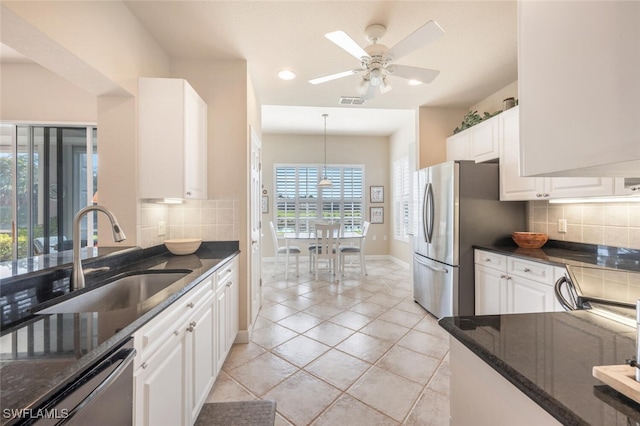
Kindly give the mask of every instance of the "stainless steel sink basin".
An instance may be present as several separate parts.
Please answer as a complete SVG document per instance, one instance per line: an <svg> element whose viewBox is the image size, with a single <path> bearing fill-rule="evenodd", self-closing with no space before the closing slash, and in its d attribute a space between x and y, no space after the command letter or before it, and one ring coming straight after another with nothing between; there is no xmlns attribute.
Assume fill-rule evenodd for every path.
<svg viewBox="0 0 640 426"><path fill-rule="evenodd" d="M139 304L165 289L191 272L190 270L164 271L147 271L128 274L105 284L94 288L89 288L76 296L36 312L38 314L70 313L83 312L103 312L128 308Z"/></svg>

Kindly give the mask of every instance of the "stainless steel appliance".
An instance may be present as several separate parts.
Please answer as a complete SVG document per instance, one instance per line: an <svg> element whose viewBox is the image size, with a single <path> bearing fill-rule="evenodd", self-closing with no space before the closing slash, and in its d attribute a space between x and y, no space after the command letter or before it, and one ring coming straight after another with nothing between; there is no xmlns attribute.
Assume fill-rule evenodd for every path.
<svg viewBox="0 0 640 426"><path fill-rule="evenodd" d="M511 243L511 232L526 229L526 204L522 202L499 202L499 165L495 163L477 163L469 161L456 161L443 163L417 171L414 180L414 247L413 278L414 300L436 317L474 315L475 298L473 245L491 245Z"/></svg>
<svg viewBox="0 0 640 426"><path fill-rule="evenodd" d="M133 338L121 347L89 369L81 376L67 386L42 407L38 411L52 414L54 418L40 418L30 424L39 425L83 425L96 424L133 425L133 359L136 352L133 348Z"/></svg>

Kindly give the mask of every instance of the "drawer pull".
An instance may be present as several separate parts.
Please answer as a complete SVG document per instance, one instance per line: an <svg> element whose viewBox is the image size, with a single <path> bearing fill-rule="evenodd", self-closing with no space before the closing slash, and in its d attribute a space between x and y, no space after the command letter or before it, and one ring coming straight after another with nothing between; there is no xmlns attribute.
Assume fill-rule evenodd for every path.
<svg viewBox="0 0 640 426"><path fill-rule="evenodd" d="M232 272L231 268L228 268L227 271L227 273L231 273Z"/></svg>
<svg viewBox="0 0 640 426"><path fill-rule="evenodd" d="M190 325L187 329L187 331L192 332L193 332L193 329L194 331L196 325L196 321L192 321L190 324Z"/></svg>
<svg viewBox="0 0 640 426"><path fill-rule="evenodd" d="M526 272L530 272L532 271L528 268L524 268L524 270L522 271Z"/></svg>
<svg viewBox="0 0 640 426"><path fill-rule="evenodd" d="M503 274L503 275L500 276L501 279L506 279L507 277L507 276Z"/></svg>
<svg viewBox="0 0 640 426"><path fill-rule="evenodd" d="M177 336L178 334L179 336L179 330L176 330L172 333Z"/></svg>
<svg viewBox="0 0 640 426"><path fill-rule="evenodd" d="M140 366L144 369L146 369L148 366L149 365L145 362Z"/></svg>
<svg viewBox="0 0 640 426"><path fill-rule="evenodd" d="M189 302L187 305L188 308L193 308L194 306L194 302Z"/></svg>
<svg viewBox="0 0 640 426"><path fill-rule="evenodd" d="M489 258L485 258L485 262L491 262L491 259Z"/></svg>
<svg viewBox="0 0 640 426"><path fill-rule="evenodd" d="M233 283L232 282L228 282L226 285L226 287L231 287Z"/></svg>

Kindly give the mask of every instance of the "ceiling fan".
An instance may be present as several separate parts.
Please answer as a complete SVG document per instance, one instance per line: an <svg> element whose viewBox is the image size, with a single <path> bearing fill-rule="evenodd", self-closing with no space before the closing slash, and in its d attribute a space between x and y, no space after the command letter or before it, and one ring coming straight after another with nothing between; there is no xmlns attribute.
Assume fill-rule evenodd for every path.
<svg viewBox="0 0 640 426"><path fill-rule="evenodd" d="M436 40L445 33L435 21L430 21L391 48L378 43L386 31L385 25L377 24L369 25L365 30L366 39L372 44L364 48L359 45L348 35L343 31L336 31L325 34L325 37L360 61L360 68L345 71L309 80L310 84L318 84L356 74L362 74L362 80L357 88L363 100L369 99L375 96L377 87L381 93L386 93L392 88L386 78L391 75L424 83L430 83L437 77L439 71L431 69L392 64L392 62Z"/></svg>

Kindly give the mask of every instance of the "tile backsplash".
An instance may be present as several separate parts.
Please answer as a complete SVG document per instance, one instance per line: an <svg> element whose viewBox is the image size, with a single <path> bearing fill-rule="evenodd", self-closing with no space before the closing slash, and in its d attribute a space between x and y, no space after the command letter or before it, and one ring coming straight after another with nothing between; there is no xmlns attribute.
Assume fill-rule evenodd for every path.
<svg viewBox="0 0 640 426"><path fill-rule="evenodd" d="M170 205L141 202L139 206L138 242L141 247L145 248L161 244L164 240L178 238L201 238L205 241L228 241L239 240L240 233L239 220L239 197L205 200L187 200L181 204ZM159 222L164 222L166 228L165 235L159 235Z"/></svg>
<svg viewBox="0 0 640 426"><path fill-rule="evenodd" d="M640 203L590 203L568 204L551 204L547 201L530 201L529 206L529 231L547 233L550 239L583 243L629 248L640 249ZM558 219L567 219L567 233L558 233Z"/></svg>

